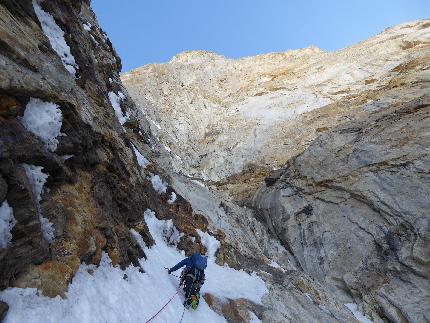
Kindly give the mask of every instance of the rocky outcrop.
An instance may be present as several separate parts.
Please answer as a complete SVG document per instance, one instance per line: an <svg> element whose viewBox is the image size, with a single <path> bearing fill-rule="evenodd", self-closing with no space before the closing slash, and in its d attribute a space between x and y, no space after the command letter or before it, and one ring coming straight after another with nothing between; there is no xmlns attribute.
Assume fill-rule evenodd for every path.
<svg viewBox="0 0 430 323"><path fill-rule="evenodd" d="M4 319L7 313L9 307L8 307L7 303L0 301L0 322Z"/></svg>
<svg viewBox="0 0 430 323"><path fill-rule="evenodd" d="M299 156L291 160L273 184L273 179L260 189L254 197L254 204L263 220L295 256L303 270L320 281L327 283L345 303L351 295L357 302L363 302L364 308L377 321L383 319L393 322L425 322L429 320L427 308L430 304L429 266L430 262L430 218L428 212L430 208L430 137L428 131L430 124L430 97L424 96L401 105L384 105L354 121L335 128L321 136ZM428 93L430 82L419 84Z"/></svg>
<svg viewBox="0 0 430 323"><path fill-rule="evenodd" d="M149 160L145 166L137 158L148 149L148 130L138 123L140 114L119 80L121 63L105 33L100 29L88 1L7 1L0 3L0 157L0 204L9 206L16 222L11 229L11 238L6 247L0 249L0 289L10 286L36 287L49 296L64 295L71 280L82 262L98 265L102 252L107 252L113 263L124 267L132 263L139 266L138 259L145 255L130 234L130 227L139 232L148 246L153 242L143 220L143 212L149 207L162 217L180 217L193 212L188 203L179 197L174 209L167 202L168 197L157 193L148 179L143 166L153 173L162 173ZM51 138L46 137L59 123L59 133ZM27 114L31 109L35 116L31 119Z"/></svg>

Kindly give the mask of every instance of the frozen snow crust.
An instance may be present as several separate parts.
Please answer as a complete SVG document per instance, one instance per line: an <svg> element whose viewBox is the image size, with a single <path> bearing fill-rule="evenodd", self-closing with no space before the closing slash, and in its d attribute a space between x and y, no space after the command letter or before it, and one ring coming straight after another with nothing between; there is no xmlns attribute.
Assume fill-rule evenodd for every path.
<svg viewBox="0 0 430 323"><path fill-rule="evenodd" d="M178 290L178 278L168 274L163 267L171 267L184 258L184 254L178 251L174 246L170 246L167 242L170 238L165 236L166 227L172 227L171 221L161 221L156 218L154 212L147 210L144 217L155 243L151 248L147 248L139 234L133 230L132 233L145 252L148 260L141 260L141 265L146 273L140 273L137 267L130 266L124 271L112 265L108 256L104 253L100 266L88 265L82 265L69 288L66 299L38 296L37 289L28 289L10 288L0 293L0 299L5 301L11 306L4 323L20 322L69 323L144 322L158 311ZM233 299L240 298L245 298L261 304L261 298L267 291L265 284L261 279L254 275L250 275L242 271L237 271L227 267L222 267L215 264L214 254L219 245L218 241L207 233L200 232L203 242L208 249L208 267L206 271L206 282L202 289L202 294L209 293L221 297ZM199 307L196 311L186 310L183 322L225 322L224 318L213 312L202 298ZM179 322L182 311L184 298L181 291L152 322Z"/></svg>
<svg viewBox="0 0 430 323"><path fill-rule="evenodd" d="M65 68L74 76L78 68L74 58L70 51L70 48L67 44L64 37L64 32L56 23L53 17L48 13L43 10L40 6L39 1L33 0L32 2L36 14L42 27L43 32L47 37L53 49L58 55L61 59Z"/></svg>
<svg viewBox="0 0 430 323"><path fill-rule="evenodd" d="M53 152L56 150L58 143L57 137L61 135L62 117L61 111L57 105L53 103L43 101L37 98L30 98L21 121L25 128L40 138L44 143L47 149Z"/></svg>
<svg viewBox="0 0 430 323"><path fill-rule="evenodd" d="M43 167L27 164L23 164L24 169L32 190L34 196L36 200L37 212L39 219L42 231L43 237L50 243L52 243L54 239L54 229L52 223L50 223L48 219L43 216L42 212L40 207L41 195L43 191L43 187L49 175L42 172Z"/></svg>
<svg viewBox="0 0 430 323"><path fill-rule="evenodd" d="M9 205L7 201L4 201L0 206L0 249L2 249L7 248L7 247L12 239L12 236L11 231L15 224L16 224L16 220L13 215L13 210Z"/></svg>

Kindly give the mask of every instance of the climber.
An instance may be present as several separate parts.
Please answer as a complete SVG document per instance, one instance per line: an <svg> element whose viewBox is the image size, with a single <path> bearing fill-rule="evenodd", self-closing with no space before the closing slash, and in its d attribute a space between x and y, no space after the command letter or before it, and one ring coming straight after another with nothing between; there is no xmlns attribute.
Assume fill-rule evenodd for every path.
<svg viewBox="0 0 430 323"><path fill-rule="evenodd" d="M200 289L204 282L205 278L204 270L206 269L207 265L207 257L201 255L197 252L195 252L189 257L184 259L180 262L168 270L169 275L170 274L175 271L184 266L187 266L182 272L180 278L180 286L183 285L183 289L185 294L185 299L184 306L186 307L190 306L194 309L196 309L198 305L200 296L199 293Z"/></svg>

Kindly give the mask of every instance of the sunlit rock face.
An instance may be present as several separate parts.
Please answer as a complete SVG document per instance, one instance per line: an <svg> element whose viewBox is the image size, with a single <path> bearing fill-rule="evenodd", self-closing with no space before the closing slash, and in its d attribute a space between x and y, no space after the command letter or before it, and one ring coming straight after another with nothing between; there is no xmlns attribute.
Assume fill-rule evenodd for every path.
<svg viewBox="0 0 430 323"><path fill-rule="evenodd" d="M428 130L430 125L430 21L425 20L396 25L365 41L336 52L325 52L313 47L292 51L231 60L213 53L196 51L179 54L166 64L147 65L122 75L123 82L151 127L153 148L159 152L157 160L172 172L204 182L229 215L225 219L237 217L236 226L246 231L246 225L239 222L254 216L281 242L295 260L298 271L311 277L322 286L310 289L324 292L341 304L355 302L375 322L427 322L430 303L429 287L430 214L430 139ZM291 293L279 286L274 288L269 300L276 303L278 292L292 305ZM300 291L309 295L309 283ZM225 249L227 263L232 258ZM212 300L219 312L224 310Z"/></svg>
<svg viewBox="0 0 430 323"><path fill-rule="evenodd" d="M287 160L301 152L321 133L360 114L385 100L396 102L405 102L418 95L419 85L415 86L401 94L396 92L400 84L411 84L426 77L427 71L412 67L419 60L424 60L428 52L429 30L428 21L420 21L389 28L382 33L358 44L336 52L325 52L313 47L281 53L275 53L234 60L227 59L216 54L202 51L185 52L176 56L168 63L147 65L122 75L122 79L130 94L150 121L150 127L173 157L171 161L176 170L207 180L217 181L256 165L268 167L278 167L284 165Z"/></svg>

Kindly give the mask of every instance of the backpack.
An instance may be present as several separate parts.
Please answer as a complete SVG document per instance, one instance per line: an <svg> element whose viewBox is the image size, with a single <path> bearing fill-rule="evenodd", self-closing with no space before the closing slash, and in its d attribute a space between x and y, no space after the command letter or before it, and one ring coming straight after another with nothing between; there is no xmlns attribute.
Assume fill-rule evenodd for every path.
<svg viewBox="0 0 430 323"><path fill-rule="evenodd" d="M198 253L193 253L191 259L193 266L193 267L198 269L203 272L206 269L207 265L207 258L202 256Z"/></svg>

